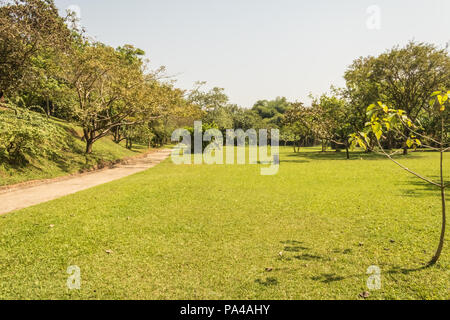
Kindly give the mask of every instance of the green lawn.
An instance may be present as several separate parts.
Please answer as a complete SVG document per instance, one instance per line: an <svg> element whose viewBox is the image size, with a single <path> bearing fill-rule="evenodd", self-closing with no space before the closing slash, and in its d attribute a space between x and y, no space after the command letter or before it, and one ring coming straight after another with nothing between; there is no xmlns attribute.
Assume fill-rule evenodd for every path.
<svg viewBox="0 0 450 320"><path fill-rule="evenodd" d="M358 299L358 295L366 289L366 269L374 264L382 269L382 290L371 292L370 299L450 299L450 244L448 240L440 263L431 269L422 269L424 263L429 261L437 247L440 229L440 204L439 193L406 174L388 160L372 155L353 153L350 161L345 160L345 154L319 153L317 149L309 149L297 155L283 148L279 175L273 176L260 176L260 166L175 166L168 160L155 168L121 180L38 206L0 217L0 299ZM424 152L411 154L403 161L410 167L434 177L438 174L438 155ZM70 291L66 288L67 268L73 264L81 268L82 286L80 291Z"/></svg>

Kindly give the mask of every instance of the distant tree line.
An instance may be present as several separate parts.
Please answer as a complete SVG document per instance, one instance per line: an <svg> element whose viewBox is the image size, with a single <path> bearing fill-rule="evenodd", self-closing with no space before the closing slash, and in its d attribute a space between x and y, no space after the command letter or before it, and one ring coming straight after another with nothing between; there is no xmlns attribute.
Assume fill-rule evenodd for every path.
<svg viewBox="0 0 450 320"><path fill-rule="evenodd" d="M429 93L450 87L450 59L447 51L428 44L411 42L403 48L395 47L380 55L356 59L343 75L347 85L343 88L331 88L330 92L317 97L312 96L310 105L280 97L271 101L265 100L257 101L250 110L231 103L223 88L203 89L205 83L198 82L192 90L182 90L174 87L174 82L164 78L164 69L150 71L143 51L129 44L114 48L89 38L82 29L72 27L78 25L75 16L69 12L65 18L60 16L53 0L0 0L0 103L3 108L19 108L38 112L47 117L54 117L76 123L82 128L87 154L91 153L95 142L106 136L112 136L116 143L124 142L129 149L137 142L157 147L170 142L171 133L175 128L192 126L193 120L201 120L207 125L224 131L231 128L242 129L280 129L281 144L292 146L297 153L301 147L321 144L324 151L330 146L337 150L350 150L349 134L363 130L369 120L366 110L368 105L381 101L403 110L415 122L421 123L421 131L437 136L440 131L439 120L429 108ZM382 145L388 149L403 148L405 155L409 148L405 136L390 131ZM4 142L0 137L0 148L7 153ZM369 144L368 153L377 146ZM449 123L446 113L445 124Z"/></svg>

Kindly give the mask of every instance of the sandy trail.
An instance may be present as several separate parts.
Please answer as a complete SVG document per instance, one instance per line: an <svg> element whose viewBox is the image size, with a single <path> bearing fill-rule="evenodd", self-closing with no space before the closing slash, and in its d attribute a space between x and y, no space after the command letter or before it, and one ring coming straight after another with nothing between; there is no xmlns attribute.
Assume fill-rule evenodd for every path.
<svg viewBox="0 0 450 320"><path fill-rule="evenodd" d="M172 151L168 149L164 149L147 155L146 157L132 160L129 163L118 165L112 168L68 178L61 181L52 181L34 186L13 188L0 193L0 215L49 201L103 184L149 169L154 167L169 157Z"/></svg>

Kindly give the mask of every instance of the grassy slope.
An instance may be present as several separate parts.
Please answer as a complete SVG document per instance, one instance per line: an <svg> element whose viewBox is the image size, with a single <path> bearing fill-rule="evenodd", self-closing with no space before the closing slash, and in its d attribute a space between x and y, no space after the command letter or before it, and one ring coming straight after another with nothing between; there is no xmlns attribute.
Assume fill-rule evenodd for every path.
<svg viewBox="0 0 450 320"><path fill-rule="evenodd" d="M366 290L367 268L375 264L382 269L382 290L372 292L370 299L450 299L450 242L446 240L446 247L439 265L427 270L417 269L430 259L437 245L440 228L440 204L438 193L405 174L389 161L366 155L353 154L351 162L344 160L345 154L319 154L316 149L297 155L284 148L280 173L275 176L260 176L259 166L175 166L169 160L154 169L115 182L15 213L0 218L0 299L20 298L61 299L201 299L357 299L359 294ZM403 161L410 167L436 177L437 153L415 153ZM82 269L82 290L69 292L66 286L66 268L76 264ZM272 272L265 272L266 267L274 268ZM107 254L104 250L113 250L114 254Z"/></svg>
<svg viewBox="0 0 450 320"><path fill-rule="evenodd" d="M0 186L9 185L34 180L53 178L79 172L81 170L89 169L103 162L109 162L120 159L134 156L138 153L145 151L144 147L138 145L132 150L128 150L123 145L118 145L112 141L110 137L105 137L94 144L94 150L93 154L88 156L84 155L85 143L81 141L82 130L74 125L60 120L50 119L50 121L64 128L67 132L67 138L71 147L70 151L66 151L62 152L62 158L58 160L48 159L44 158L34 159L32 164L25 167L17 167L0 163Z"/></svg>

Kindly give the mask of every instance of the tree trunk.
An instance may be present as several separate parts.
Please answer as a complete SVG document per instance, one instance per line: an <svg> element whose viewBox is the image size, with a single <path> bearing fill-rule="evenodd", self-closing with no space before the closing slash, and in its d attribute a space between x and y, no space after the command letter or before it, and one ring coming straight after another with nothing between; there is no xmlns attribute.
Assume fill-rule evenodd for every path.
<svg viewBox="0 0 450 320"><path fill-rule="evenodd" d="M86 154L91 154L93 149L93 142L90 140L86 139Z"/></svg>
<svg viewBox="0 0 450 320"><path fill-rule="evenodd" d="M409 148L405 147L403 149L403 154L404 156L408 155L408 149Z"/></svg>
<svg viewBox="0 0 450 320"><path fill-rule="evenodd" d="M350 160L350 156L349 147L347 143L346 146L345 144L346 150L347 160Z"/></svg>
<svg viewBox="0 0 450 320"><path fill-rule="evenodd" d="M442 253L444 247L446 228L446 204L445 191L446 187L445 184L443 171L444 161L444 154L445 148L442 144L440 152L440 172L441 190L442 212L442 227L439 245L434 257L430 262L429 266L435 265L438 261ZM442 136L441 140L443 144L445 140L445 126L444 117L442 116L441 120Z"/></svg>
<svg viewBox="0 0 450 320"><path fill-rule="evenodd" d="M445 188L441 188L442 206L442 227L439 245L434 257L433 258L430 262L429 265L431 266L436 264L440 258L441 255L444 247L446 228L446 209L445 192Z"/></svg>
<svg viewBox="0 0 450 320"><path fill-rule="evenodd" d="M121 141L120 126L116 126L114 130L114 142L118 144L118 143L122 142Z"/></svg>
<svg viewBox="0 0 450 320"><path fill-rule="evenodd" d="M324 140L322 140L322 152L326 152L327 148L326 141Z"/></svg>
<svg viewBox="0 0 450 320"><path fill-rule="evenodd" d="M126 138L126 148L130 150L132 149L132 139L130 138Z"/></svg>
<svg viewBox="0 0 450 320"><path fill-rule="evenodd" d="M50 108L50 104L49 99L50 98L46 97L46 109L47 117L48 119L51 115Z"/></svg>
<svg viewBox="0 0 450 320"><path fill-rule="evenodd" d="M84 133L83 135L83 139L86 143L86 147L85 152L87 154L91 154L92 152L94 141L93 136L93 132L92 132L88 129L83 129Z"/></svg>

